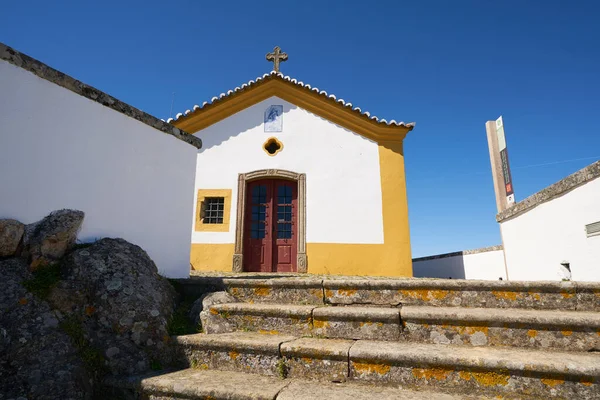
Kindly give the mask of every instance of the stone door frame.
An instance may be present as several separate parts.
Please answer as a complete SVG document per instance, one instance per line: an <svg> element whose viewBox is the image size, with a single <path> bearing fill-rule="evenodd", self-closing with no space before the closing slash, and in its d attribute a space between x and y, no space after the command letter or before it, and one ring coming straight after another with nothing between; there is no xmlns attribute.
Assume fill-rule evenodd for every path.
<svg viewBox="0 0 600 400"><path fill-rule="evenodd" d="M244 224L245 216L247 183L251 181L268 178L273 179L283 179L297 182L297 195L298 199L297 222L297 273L307 273L306 240L306 174L303 174L281 169L263 169L250 172L238 174L238 191L237 202L236 225L235 244L232 267L232 272L243 272L243 246Z"/></svg>

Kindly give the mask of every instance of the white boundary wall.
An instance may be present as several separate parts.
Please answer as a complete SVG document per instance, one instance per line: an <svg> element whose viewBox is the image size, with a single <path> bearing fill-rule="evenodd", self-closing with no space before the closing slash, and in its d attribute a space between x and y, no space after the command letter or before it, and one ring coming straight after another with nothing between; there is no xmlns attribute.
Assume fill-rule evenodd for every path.
<svg viewBox="0 0 600 400"><path fill-rule="evenodd" d="M105 237L121 237L142 247L156 263L161 274L170 277L189 277L190 232L192 228L193 189L197 152L195 147L138 121L41 78L4 60L0 60L0 218L13 218L28 224L37 221L55 209L70 208L82 210L86 215L79 237L83 242Z"/></svg>
<svg viewBox="0 0 600 400"><path fill-rule="evenodd" d="M585 225L600 221L600 178L596 178L562 195L506 220L501 222L501 226L509 278L513 280L559 280L566 276L560 262L569 262L573 281L600 281L600 236L586 237Z"/></svg>
<svg viewBox="0 0 600 400"><path fill-rule="evenodd" d="M466 254L454 253L447 255L442 255L422 260L416 259L413 262L413 271L414 277L465 279L492 280L497 280L501 278L506 281L506 275L503 250L498 248L497 250L477 252L467 252Z"/></svg>
<svg viewBox="0 0 600 400"><path fill-rule="evenodd" d="M277 97L272 97L245 109L195 134L203 140L203 146L198 155L196 181L196 189L232 189L229 232L192 232L192 243L234 243L237 206L237 190L238 174L261 169L283 169L306 174L307 243L352 243L383 244L383 222L378 144L357 134L328 121ZM264 112L271 105L283 105L283 132L264 132ZM283 150L274 156L268 155L262 147L269 137L276 137L283 145Z"/></svg>

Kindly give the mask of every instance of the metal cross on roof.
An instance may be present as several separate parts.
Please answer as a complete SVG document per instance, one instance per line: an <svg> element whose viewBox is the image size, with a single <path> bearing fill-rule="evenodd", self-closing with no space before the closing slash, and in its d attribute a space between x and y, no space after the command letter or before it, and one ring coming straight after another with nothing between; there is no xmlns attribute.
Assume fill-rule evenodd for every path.
<svg viewBox="0 0 600 400"><path fill-rule="evenodd" d="M276 46L273 51L272 53L267 53L266 58L268 61L272 61L274 63L273 70L276 72L280 72L280 62L287 61L288 57L287 53L283 52L281 52L281 48L278 46Z"/></svg>

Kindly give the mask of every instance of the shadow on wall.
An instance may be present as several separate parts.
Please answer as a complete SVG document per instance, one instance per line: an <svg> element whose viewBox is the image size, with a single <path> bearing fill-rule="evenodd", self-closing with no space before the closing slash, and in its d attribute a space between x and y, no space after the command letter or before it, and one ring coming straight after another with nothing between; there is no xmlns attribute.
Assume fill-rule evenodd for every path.
<svg viewBox="0 0 600 400"><path fill-rule="evenodd" d="M463 251L413 259L413 273L414 277L419 277L453 279L468 279L491 280L507 279L504 258L504 252L502 246L494 246L492 247Z"/></svg>
<svg viewBox="0 0 600 400"><path fill-rule="evenodd" d="M464 256L462 252L456 252L437 256L425 257L413 259L413 276L416 277L441 278L462 279L466 279Z"/></svg>
<svg viewBox="0 0 600 400"><path fill-rule="evenodd" d="M235 115L218 122L217 124L210 126L201 131L199 137L201 137L203 142L202 148L197 153L201 153L215 146L218 146L227 141L231 138L241 133L251 130L260 126L264 123L264 112L267 106L261 102L257 104L239 112L238 114L243 114L242 118ZM268 104L282 104L284 117L283 126L284 132L286 120L284 115L297 108L296 106L278 99L275 99ZM257 111L245 112L261 105L264 107ZM273 136L282 134L280 132L273 132ZM214 128L218 125L217 129Z"/></svg>

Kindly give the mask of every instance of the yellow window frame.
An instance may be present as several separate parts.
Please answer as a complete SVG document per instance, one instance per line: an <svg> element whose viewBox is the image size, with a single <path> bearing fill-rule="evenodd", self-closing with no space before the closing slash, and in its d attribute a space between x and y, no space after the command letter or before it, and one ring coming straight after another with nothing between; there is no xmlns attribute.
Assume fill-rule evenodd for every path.
<svg viewBox="0 0 600 400"><path fill-rule="evenodd" d="M196 214L195 223L195 232L229 232L230 222L231 197L232 193L232 189L198 189L197 194ZM212 197L224 197L223 224L204 224L203 219L202 210L205 199Z"/></svg>

